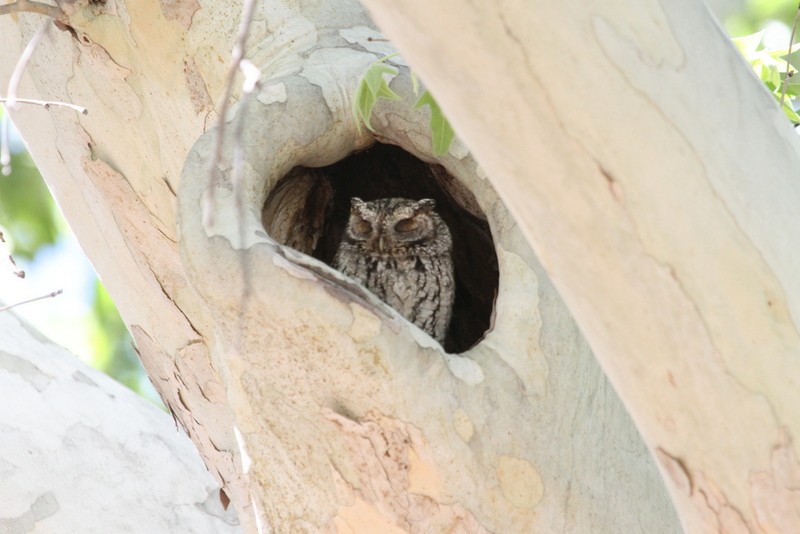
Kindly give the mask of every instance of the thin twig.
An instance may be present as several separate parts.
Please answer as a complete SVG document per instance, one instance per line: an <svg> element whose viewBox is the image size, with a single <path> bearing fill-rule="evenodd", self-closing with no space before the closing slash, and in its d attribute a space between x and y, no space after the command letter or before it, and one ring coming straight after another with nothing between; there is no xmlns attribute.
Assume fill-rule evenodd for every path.
<svg viewBox="0 0 800 534"><path fill-rule="evenodd" d="M36 48L50 27L50 21L45 21L30 40L21 54L13 71L9 80L8 87L8 93L5 99L7 110L17 109L17 91L23 72ZM0 127L0 173L5 176L9 176L11 172L9 142L9 124L8 113L4 113ZM20 0L17 4L23 6L29 6L31 3L26 0Z"/></svg>
<svg viewBox="0 0 800 534"><path fill-rule="evenodd" d="M54 19L59 20L63 19L65 15L63 11L58 7L34 1L24 0L18 0L18 1L8 4L0 6L0 16L13 13L24 12L34 13L48 16Z"/></svg>
<svg viewBox="0 0 800 534"><path fill-rule="evenodd" d="M248 110L253 98L253 92L258 88L261 75L260 70L248 60L244 59L238 63L244 76L238 113L233 128L233 159L231 173L231 180L233 185L239 241L239 245L242 249L246 246L244 194L243 177L245 164L244 131L248 115ZM239 327L238 349L242 350L246 329L246 318L252 290L252 270L250 264L251 255L243 254L240 257L243 289L240 303L241 309Z"/></svg>
<svg viewBox="0 0 800 534"><path fill-rule="evenodd" d="M28 43L18 59L17 63L13 71L9 80L7 92L7 107L10 109L16 109L17 91L24 70L38 45L50 27L49 21L45 21L40 27Z"/></svg>
<svg viewBox="0 0 800 534"><path fill-rule="evenodd" d="M791 65L787 58L787 71L782 82L780 105L781 109L783 109L789 78L794 74L789 72ZM794 39L797 27L800 20L800 3L798 6L795 17L790 36L789 48L788 49L791 56Z"/></svg>
<svg viewBox="0 0 800 534"><path fill-rule="evenodd" d="M24 279L26 275L25 271L20 269L21 270L14 271L12 270L13 274L18 277L22 279ZM17 266L15 259L14 260L13 255L9 254L8 258L10 263L15 267Z"/></svg>
<svg viewBox="0 0 800 534"><path fill-rule="evenodd" d="M88 115L88 109L84 107L64 102L56 101L46 101L23 98L16 98L14 103L39 105L45 109L48 109L52 106L58 106L67 107L83 115ZM0 103L4 103L8 101L8 98L0 98Z"/></svg>
<svg viewBox="0 0 800 534"><path fill-rule="evenodd" d="M243 176L245 160L244 141L244 129L249 105L254 91L259 87L261 76L261 71L247 59L242 59L239 64L244 77L242 88L242 96L240 102L239 112L234 126L233 137L234 142L233 153L233 161L231 173L231 178L234 190L235 203L239 220L240 246L244 247L244 223L242 219L244 212Z"/></svg>
<svg viewBox="0 0 800 534"><path fill-rule="evenodd" d="M239 64L245 79L242 83L242 97L239 102L239 109L233 131L233 167L231 171L231 180L233 184L234 201L236 205L236 216L239 229L239 244L243 249L245 245L244 175L245 154L244 145L244 130L248 115L247 111L253 99L253 93L259 88L261 81L261 70L245 58ZM244 290L242 294L242 309L246 311L250 292L251 283L250 264L243 254L242 259L243 284ZM245 316L244 311L240 317Z"/></svg>
<svg viewBox="0 0 800 534"><path fill-rule="evenodd" d="M7 311L16 307L22 305L30 303L48 298L52 298L57 296L63 293L63 290L60 289L45 295L23 301L10 305L4 307L0 307L0 312Z"/></svg>
<svg viewBox="0 0 800 534"><path fill-rule="evenodd" d="M219 112L215 143L215 148L211 164L211 179L205 195L202 216L205 223L212 223L214 215L214 195L221 179L221 172L219 168L225 136L226 117L237 71L241 70L244 76L239 112L233 127L233 158L230 178L234 189L234 201L236 206L239 237L239 247L244 248L245 244L243 193L242 176L245 162L243 134L247 115L246 111L252 98L252 94L258 86L261 74L259 69L250 62L244 59L245 49L255 4L254 0L245 0L238 32L231 55L231 60L226 79L225 89ZM239 316L239 332L236 349L241 350L246 336L246 318L251 288L251 270L248 260L251 255L242 253L240 258L243 275L243 288L240 305L242 310Z"/></svg>
<svg viewBox="0 0 800 534"><path fill-rule="evenodd" d="M215 191L221 179L219 165L221 161L227 113L232 92L234 80L240 64L244 56L244 52L252 18L255 2L254 0L246 0L243 6L242 16L231 55L231 59L226 76L225 89L219 107L215 144L210 170L211 178L209 185L205 193L202 208L202 216L204 224L208 226L213 223L214 200Z"/></svg>

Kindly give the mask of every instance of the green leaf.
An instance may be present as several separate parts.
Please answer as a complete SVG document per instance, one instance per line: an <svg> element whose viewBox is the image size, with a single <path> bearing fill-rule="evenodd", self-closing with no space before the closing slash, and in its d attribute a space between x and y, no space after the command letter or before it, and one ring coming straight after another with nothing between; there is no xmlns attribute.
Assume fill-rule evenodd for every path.
<svg viewBox="0 0 800 534"><path fill-rule="evenodd" d="M396 76L399 71L395 68L383 63L373 63L368 69L365 74L363 79L367 86L369 91L373 95L377 95L384 90L394 94L389 87L383 75ZM396 99L401 98L395 94Z"/></svg>
<svg viewBox="0 0 800 534"><path fill-rule="evenodd" d="M785 85L786 96L792 98L800 95L800 74L793 70L789 75L782 75L782 86L775 92L779 96L783 89L783 85Z"/></svg>
<svg viewBox="0 0 800 534"><path fill-rule="evenodd" d="M765 83L773 90L780 88L782 81L782 74L775 65L767 65L765 70L767 78L762 78Z"/></svg>
<svg viewBox="0 0 800 534"><path fill-rule="evenodd" d="M761 31L756 33L732 39L733 42L743 56L749 59L751 55L756 52L761 44L765 31Z"/></svg>
<svg viewBox="0 0 800 534"><path fill-rule="evenodd" d="M414 107L419 108L426 105L430 107L431 113L430 126L432 137L432 146L435 155L440 156L445 154L450 146L454 138L454 132L451 126L445 117L441 109L430 92L426 90L422 94L417 101Z"/></svg>
<svg viewBox="0 0 800 534"><path fill-rule="evenodd" d="M782 50L779 56L782 60L787 62L790 65L796 70L800 70L800 50L797 49L800 48L800 43L797 43L794 48L796 49L787 55L786 50Z"/></svg>
<svg viewBox="0 0 800 534"><path fill-rule="evenodd" d="M419 96L419 80L414 71L410 71L411 80L412 84L412 89L415 96Z"/></svg>
<svg viewBox="0 0 800 534"><path fill-rule="evenodd" d="M800 115L794 109L791 104L791 103L788 99L784 103L782 108L785 114L789 119L789 120L795 124L800 124ZM781 95L776 95L779 100Z"/></svg>
<svg viewBox="0 0 800 534"><path fill-rule="evenodd" d="M365 123L368 129L372 130L370 122L372 111L378 99L397 100L402 99L389 86L385 78L391 79L399 73L397 69L385 64L384 62L398 54L394 54L380 59L368 67L357 88L353 100L352 113L360 131L361 122Z"/></svg>
<svg viewBox="0 0 800 534"><path fill-rule="evenodd" d="M353 97L352 114L359 130L362 122L369 130L373 130L370 121L373 109L378 99L398 100L402 98L390 88L386 78L391 79L399 73L398 69L384 63L396 54L381 59L369 65L357 87ZM432 146L435 155L440 156L446 153L454 138L454 131L442 112L438 104L429 91L424 91L415 104L415 109L426 105L430 107L431 113L430 125L432 136ZM415 95L419 94L419 81L416 75L411 71L412 88Z"/></svg>

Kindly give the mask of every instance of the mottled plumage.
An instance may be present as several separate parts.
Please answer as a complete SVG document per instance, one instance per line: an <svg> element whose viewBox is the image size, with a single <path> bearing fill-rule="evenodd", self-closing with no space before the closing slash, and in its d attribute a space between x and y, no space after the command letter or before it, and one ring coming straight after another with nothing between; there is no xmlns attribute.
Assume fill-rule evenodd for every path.
<svg viewBox="0 0 800 534"><path fill-rule="evenodd" d="M385 198L367 202L355 197L351 201L351 213L343 238L333 262L334 267L355 279L410 321L443 344L450 320L455 292L453 271L451 235L445 223L435 210L435 201L431 199L413 200L402 198Z"/></svg>

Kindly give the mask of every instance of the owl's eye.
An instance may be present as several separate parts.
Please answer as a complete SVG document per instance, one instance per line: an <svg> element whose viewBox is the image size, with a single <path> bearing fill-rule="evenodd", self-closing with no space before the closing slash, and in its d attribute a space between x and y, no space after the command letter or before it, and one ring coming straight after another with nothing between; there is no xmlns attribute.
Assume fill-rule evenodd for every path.
<svg viewBox="0 0 800 534"><path fill-rule="evenodd" d="M419 227L419 223L416 219L412 218L406 218L408 219L403 219L396 223L394 227L395 231L402 233L406 233L411 232L415 230Z"/></svg>
<svg viewBox="0 0 800 534"><path fill-rule="evenodd" d="M351 225L354 234L359 235L368 235L372 230L372 225L367 221L363 219L359 219Z"/></svg>

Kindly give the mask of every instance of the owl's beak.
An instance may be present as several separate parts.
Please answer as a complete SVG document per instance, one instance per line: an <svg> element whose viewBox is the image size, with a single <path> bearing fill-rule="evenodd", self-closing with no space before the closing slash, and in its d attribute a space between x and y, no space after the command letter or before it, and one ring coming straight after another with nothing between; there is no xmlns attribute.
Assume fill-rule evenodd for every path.
<svg viewBox="0 0 800 534"><path fill-rule="evenodd" d="M380 252L384 252L385 250L385 239L383 235L380 235L378 239L378 247Z"/></svg>

